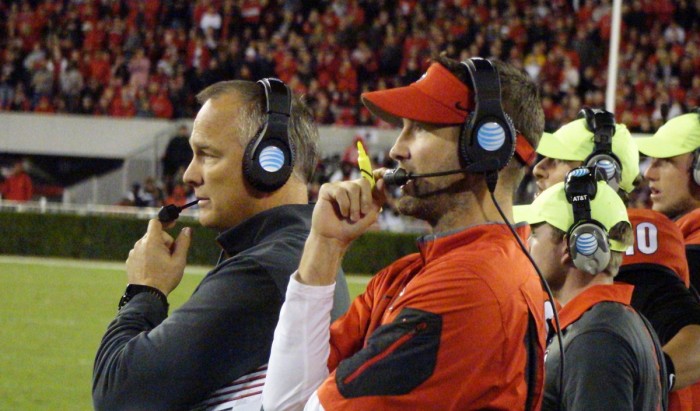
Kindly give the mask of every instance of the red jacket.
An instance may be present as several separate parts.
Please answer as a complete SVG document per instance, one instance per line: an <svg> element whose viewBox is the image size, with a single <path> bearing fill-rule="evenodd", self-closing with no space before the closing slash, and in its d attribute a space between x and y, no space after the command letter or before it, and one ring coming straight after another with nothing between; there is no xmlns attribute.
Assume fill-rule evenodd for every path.
<svg viewBox="0 0 700 411"><path fill-rule="evenodd" d="M330 374L318 390L319 399L326 410L409 410L461 410L474 409L513 410L524 409L528 392L527 355L525 343L530 318L535 356L531 376L532 402L539 409L542 395L545 336L543 291L535 271L507 228L499 224L484 224L447 235L428 236L419 243L420 253L404 257L377 274L370 282L365 293L355 299L347 314L331 326Z"/></svg>

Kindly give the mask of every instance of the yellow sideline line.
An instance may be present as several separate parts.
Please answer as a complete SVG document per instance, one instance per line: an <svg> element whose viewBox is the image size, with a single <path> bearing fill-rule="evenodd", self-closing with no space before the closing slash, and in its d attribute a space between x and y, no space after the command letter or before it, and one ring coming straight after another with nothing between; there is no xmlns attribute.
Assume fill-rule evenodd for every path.
<svg viewBox="0 0 700 411"><path fill-rule="evenodd" d="M121 262L90 260L80 260L64 258L18 256L0 255L0 264L27 264L47 266L56 266L72 268L81 268L103 270L119 271L125 269L125 263ZM187 265L185 273L189 275L205 275L212 267L193 265ZM347 282L355 284L366 284L369 280L369 276L351 275L346 275Z"/></svg>

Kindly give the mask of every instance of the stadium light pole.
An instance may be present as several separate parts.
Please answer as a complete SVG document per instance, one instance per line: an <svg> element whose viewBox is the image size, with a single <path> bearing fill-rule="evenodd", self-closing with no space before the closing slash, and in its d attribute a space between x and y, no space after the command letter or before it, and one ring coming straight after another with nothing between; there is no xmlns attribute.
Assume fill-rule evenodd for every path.
<svg viewBox="0 0 700 411"><path fill-rule="evenodd" d="M609 53L608 72L606 96L606 101L605 105L607 110L613 113L615 112L615 103L616 89L618 70L619 48L621 25L621 6L622 0L613 0L611 20L611 34L609 46Z"/></svg>

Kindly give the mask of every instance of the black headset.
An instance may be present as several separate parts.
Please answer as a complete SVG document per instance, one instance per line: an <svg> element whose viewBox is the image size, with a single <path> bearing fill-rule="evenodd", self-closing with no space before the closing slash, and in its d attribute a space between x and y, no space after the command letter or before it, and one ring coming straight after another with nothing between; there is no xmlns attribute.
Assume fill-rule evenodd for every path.
<svg viewBox="0 0 700 411"><path fill-rule="evenodd" d="M496 200L494 193L499 169L503 169L514 155L516 146L516 133L511 119L504 111L502 106L501 85L497 69L490 61L482 58L472 58L461 62L467 69L474 94L474 108L460 130L459 143L459 157L462 170L456 170L485 174L487 184L493 203L521 249L530 261L541 280L543 286L552 301L554 300L551 290L540 270ZM554 321L556 325L554 329L560 345L563 346L557 311L553 306ZM525 409L531 409L535 383L528 385L528 392ZM561 350L560 384L563 384L564 351ZM443 175L447 173L432 173L432 175Z"/></svg>
<svg viewBox="0 0 700 411"><path fill-rule="evenodd" d="M482 58L472 58L460 63L467 67L474 92L474 108L462 127L459 139L459 156L462 167L469 168L471 172L494 173L505 167L514 154L516 134L510 117L504 112L501 102L501 85L497 70L490 61Z"/></svg>
<svg viewBox="0 0 700 411"><path fill-rule="evenodd" d="M695 184L700 185L700 147L694 150L693 153L692 174L693 180ZM700 122L700 107L696 107L690 110L698 115L698 119Z"/></svg>
<svg viewBox="0 0 700 411"><path fill-rule="evenodd" d="M597 167L603 170L605 175L605 180L616 192L619 188L622 174L622 164L618 157L613 153L612 146L612 139L616 130L615 118L613 113L602 109L593 109L585 106L579 113L578 118L585 118L586 129L594 133L594 148L591 154L584 160L583 165L590 167Z"/></svg>
<svg viewBox="0 0 700 411"><path fill-rule="evenodd" d="M263 88L265 96L265 113L267 117L247 146L243 157L243 173L247 181L256 189L265 192L271 192L277 190L285 184L293 171L295 155L295 149L289 137L289 124L292 101L291 91L281 80L274 78L266 78L256 82Z"/></svg>
<svg viewBox="0 0 700 411"><path fill-rule="evenodd" d="M693 180L694 181L696 185L700 185L700 148L696 148L693 152L693 160L692 164L691 169Z"/></svg>
<svg viewBox="0 0 700 411"><path fill-rule="evenodd" d="M573 210L574 222L567 232L568 247L571 254L574 265L579 269L590 274L595 275L602 271L608 266L611 256L608 233L603 224L597 221L591 217L591 207L590 203L596 196L598 187L597 182L605 180L604 171L597 167L582 166L572 169L565 177L565 194L568 201L572 206Z"/></svg>

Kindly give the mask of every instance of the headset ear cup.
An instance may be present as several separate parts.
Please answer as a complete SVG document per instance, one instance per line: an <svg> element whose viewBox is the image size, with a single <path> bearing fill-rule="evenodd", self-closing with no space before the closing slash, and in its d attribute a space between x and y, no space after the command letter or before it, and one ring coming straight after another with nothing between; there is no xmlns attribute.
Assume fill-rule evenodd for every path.
<svg viewBox="0 0 700 411"><path fill-rule="evenodd" d="M611 258L611 254L608 241L608 236L604 229L595 223L589 221L578 224L571 228L568 234L568 245L574 265L579 269L592 275L595 275L603 271L608 265Z"/></svg>
<svg viewBox="0 0 700 411"><path fill-rule="evenodd" d="M620 162L616 158L611 155L603 153L594 153L585 160L584 165L588 167L594 167L603 171L603 175L607 184L616 191L618 191L622 176L622 172Z"/></svg>
<svg viewBox="0 0 700 411"><path fill-rule="evenodd" d="M493 162L491 169L483 170L483 172L499 171L506 166L512 157L515 151L515 136L510 125L499 121L482 121L476 125L468 123L463 129L460 139L460 159L464 162L461 164L465 167L488 159ZM496 120L491 118L487 120Z"/></svg>
<svg viewBox="0 0 700 411"><path fill-rule="evenodd" d="M693 179L695 183L695 184L700 185L700 149L696 149L693 154L693 167L692 165Z"/></svg>
<svg viewBox="0 0 700 411"><path fill-rule="evenodd" d="M267 139L258 144L260 130L254 139L251 140L246 147L243 160L243 173L247 181L255 188L260 191L267 192L275 191L284 185L290 176L293 170L293 162L294 154L290 147L280 140L276 139Z"/></svg>

